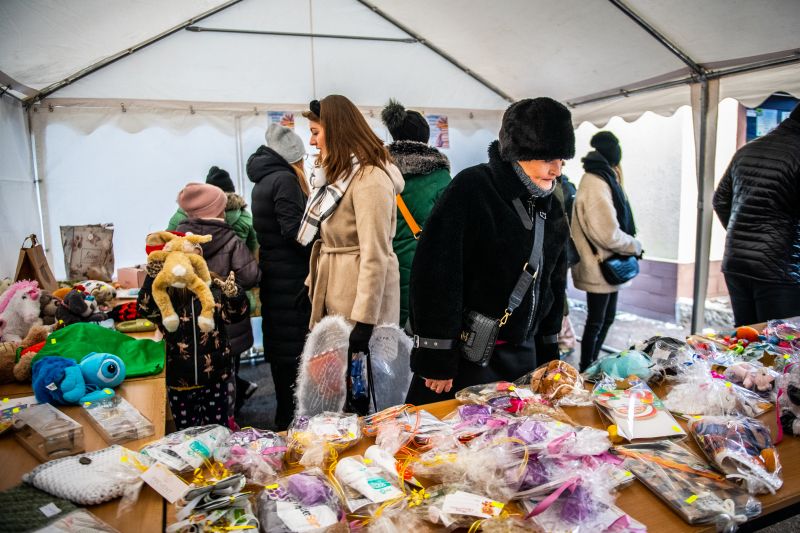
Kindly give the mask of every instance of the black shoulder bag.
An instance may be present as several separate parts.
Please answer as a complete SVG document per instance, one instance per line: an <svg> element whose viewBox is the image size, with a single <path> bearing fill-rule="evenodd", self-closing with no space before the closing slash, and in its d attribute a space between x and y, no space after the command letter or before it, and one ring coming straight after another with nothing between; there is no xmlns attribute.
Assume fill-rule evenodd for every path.
<svg viewBox="0 0 800 533"><path fill-rule="evenodd" d="M534 241L529 259L523 266L522 271L509 298L507 306L501 318L494 318L475 311L465 311L460 337L460 346L464 359L483 367L488 365L495 347L500 328L506 324L509 318L521 303L527 292L538 276L543 251L544 229L546 213L542 211L534 212L535 227L519 198L514 198L513 204L526 229L534 228ZM425 338L414 335L414 346L432 349L451 349L456 341L449 339L437 339Z"/></svg>
<svg viewBox="0 0 800 533"><path fill-rule="evenodd" d="M614 254L603 261L597 251L579 217L578 222L589 246L592 252L599 264L601 273L606 282L612 285L621 285L631 280L639 274L640 270L637 257L632 255L626 256L618 254ZM575 213L578 214L577 208Z"/></svg>

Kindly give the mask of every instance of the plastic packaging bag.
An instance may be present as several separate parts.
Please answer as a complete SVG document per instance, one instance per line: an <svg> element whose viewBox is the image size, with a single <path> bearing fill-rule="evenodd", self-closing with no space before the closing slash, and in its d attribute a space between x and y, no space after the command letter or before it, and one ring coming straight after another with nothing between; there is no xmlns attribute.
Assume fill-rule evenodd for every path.
<svg viewBox="0 0 800 533"><path fill-rule="evenodd" d="M218 425L208 425L204 426L193 427L172 433L162 438L147 444L140 451L143 455L153 458L176 472L185 472L200 467L204 461L211 458L216 448L230 436L231 432L228 428Z"/></svg>
<svg viewBox="0 0 800 533"><path fill-rule="evenodd" d="M730 531L745 521L761 514L761 504L744 490L709 468L707 464L687 449L671 441L664 440L656 442L633 444L615 447L616 453L625 458L625 467L632 471L640 481L684 519L689 525L715 523L718 531Z"/></svg>
<svg viewBox="0 0 800 533"><path fill-rule="evenodd" d="M669 412L664 407L661 401L643 381L636 381L628 389L619 389L614 379L604 379L596 384L593 390L593 395L596 406L601 415L611 422L609 432L630 441L642 439L651 439L667 437L684 438L686 434Z"/></svg>
<svg viewBox="0 0 800 533"><path fill-rule="evenodd" d="M467 404L459 407L444 418L444 422L448 423L452 428L453 435L457 438L460 443L466 443L488 431L504 427L511 423L515 418L504 411L495 409L487 405Z"/></svg>
<svg viewBox="0 0 800 533"><path fill-rule="evenodd" d="M653 374L652 365L649 356L641 352L633 350L626 350L600 359L591 365L584 373L588 380L594 380L599 379L604 376L608 376L615 379L626 379L631 376L635 376L642 380L648 380Z"/></svg>
<svg viewBox="0 0 800 533"><path fill-rule="evenodd" d="M344 488L345 500L350 512L355 512L367 506L374 504L379 504L393 500L402 498L404 494L399 487L399 480L396 472L388 472L373 461L358 455L341 458L337 463L334 470L335 477Z"/></svg>
<svg viewBox="0 0 800 533"><path fill-rule="evenodd" d="M532 392L529 386L518 386L511 382L502 381L466 387L455 394L455 398L460 402L483 405L487 405L495 409L513 413L519 412L527 403L535 401L541 402L542 397Z"/></svg>
<svg viewBox="0 0 800 533"><path fill-rule="evenodd" d="M335 491L323 473L315 468L279 479L275 484L268 485L258 497L258 515L262 533L290 533L300 531L320 531L345 521L345 512Z"/></svg>
<svg viewBox="0 0 800 533"><path fill-rule="evenodd" d="M677 383L673 385L663 401L664 406L672 412L687 417L701 415L729 415L738 414L746 416L758 416L771 408L772 404L764 399L756 393L724 379L719 375L712 371L710 365L704 361L697 361L693 364L683 367L676 377Z"/></svg>
<svg viewBox="0 0 800 533"><path fill-rule="evenodd" d="M271 431L257 429L250 427L233 433L214 451L214 458L233 472L244 474L248 481L262 485L270 483L285 469L283 459L287 448L285 439L280 435Z"/></svg>
<svg viewBox="0 0 800 533"><path fill-rule="evenodd" d="M397 405L404 404L407 391L411 382L410 358L413 342L403 330L394 325L378 325L374 330L369 342L370 356L372 360L372 367L376 405L378 411Z"/></svg>
<svg viewBox="0 0 800 533"><path fill-rule="evenodd" d="M562 360L553 360L537 368L515 381L515 385L529 388L532 392L540 394L552 404L556 404L561 400L571 395L576 394L582 395L585 391L582 378L578 370Z"/></svg>
<svg viewBox="0 0 800 533"><path fill-rule="evenodd" d="M698 444L705 454L729 479L743 481L750 493L773 493L782 486L781 467L777 451L772 441L769 430L758 420L745 417L705 417L690 420L689 427Z"/></svg>
<svg viewBox="0 0 800 533"><path fill-rule="evenodd" d="M477 521L499 517L505 508L505 502L498 501L479 493L474 487L460 484L448 484L446 485L437 485L412 493L409 499L408 507L413 514L422 519L451 531L461 528L469 528Z"/></svg>
<svg viewBox="0 0 800 533"><path fill-rule="evenodd" d="M636 349L650 356L653 371L667 375L673 375L684 365L692 362L695 358L694 352L690 346L682 340L671 337L654 336L643 342L635 345Z"/></svg>
<svg viewBox="0 0 800 533"><path fill-rule="evenodd" d="M765 399L774 400L776 390L775 383L780 374L758 362L747 363L743 362L734 365L725 369L723 375L731 382L744 388L754 392Z"/></svg>
<svg viewBox="0 0 800 533"><path fill-rule="evenodd" d="M300 416L295 418L287 433L288 448L288 460L306 466L321 466L328 460L331 451L340 452L356 444L361 439L361 422L357 415L327 412L310 417Z"/></svg>
<svg viewBox="0 0 800 533"><path fill-rule="evenodd" d="M250 492L244 492L246 481L242 474L231 475L223 468L219 468L218 462L210 466L207 478L204 473L202 478L196 479L192 487L184 495L177 507L176 517L178 521L166 528L166 533L193 533L199 531L213 531L247 529L255 530L260 526L250 499Z"/></svg>

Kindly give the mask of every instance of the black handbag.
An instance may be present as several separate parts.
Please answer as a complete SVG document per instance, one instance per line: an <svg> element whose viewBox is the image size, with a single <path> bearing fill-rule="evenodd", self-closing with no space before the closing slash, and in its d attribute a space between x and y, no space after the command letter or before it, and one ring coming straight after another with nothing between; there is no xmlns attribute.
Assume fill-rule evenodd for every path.
<svg viewBox="0 0 800 533"><path fill-rule="evenodd" d="M633 279L639 274L640 270L637 256L632 255L626 256L615 254L603 260L601 258L596 247L592 242L587 233L582 227L583 232L592 252L599 264L601 273L606 282L612 285L621 285Z"/></svg>
<svg viewBox="0 0 800 533"><path fill-rule="evenodd" d="M543 251L544 227L547 213L540 211L534 214L535 224L533 246L528 260L525 264L512 292L503 316L499 318L493 318L476 311L466 311L463 318L462 331L458 340L463 358L470 362L484 367L488 365L494 350L500 328L505 325L509 318L521 303L531 285L537 279ZM425 338L414 335L414 346L435 349L451 349L455 342L448 339L439 339ZM534 225L519 199L515 198L513 203L526 229L531 230Z"/></svg>

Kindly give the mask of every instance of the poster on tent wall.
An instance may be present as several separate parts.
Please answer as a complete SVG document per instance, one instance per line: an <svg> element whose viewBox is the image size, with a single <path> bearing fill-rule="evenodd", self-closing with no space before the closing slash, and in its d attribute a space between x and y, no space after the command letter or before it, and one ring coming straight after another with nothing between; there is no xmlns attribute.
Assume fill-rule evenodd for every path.
<svg viewBox="0 0 800 533"><path fill-rule="evenodd" d="M269 124L276 123L289 128L294 129L295 125L294 113L290 112L278 111L269 111L268 114L269 120Z"/></svg>
<svg viewBox="0 0 800 533"><path fill-rule="evenodd" d="M430 128L429 144L434 147L448 149L450 148L448 118L446 115L427 115L426 118Z"/></svg>

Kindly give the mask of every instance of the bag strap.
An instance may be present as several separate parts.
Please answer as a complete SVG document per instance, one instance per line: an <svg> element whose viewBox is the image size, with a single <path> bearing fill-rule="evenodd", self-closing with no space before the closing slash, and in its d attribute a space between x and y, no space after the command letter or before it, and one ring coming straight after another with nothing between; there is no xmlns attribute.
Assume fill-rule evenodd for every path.
<svg viewBox="0 0 800 533"><path fill-rule="evenodd" d="M25 244L29 239L31 242L31 248L36 246L39 244L38 241L37 237L35 234L31 234L25 238L21 246L21 248L25 248Z"/></svg>
<svg viewBox="0 0 800 533"><path fill-rule="evenodd" d="M600 256L596 247L591 240L586 230L584 225L581 220L580 214L580 210L576 206L575 210L575 214L577 218L578 223L591 250L593 254L599 263L603 262Z"/></svg>
<svg viewBox="0 0 800 533"><path fill-rule="evenodd" d="M534 225L534 239L532 249L528 260L525 264L512 292L506 309L504 315L500 320L500 326L503 327L511 315L520 305L532 283L537 279L540 267L543 253L544 227L547 214L543 211L536 211L533 215L535 220ZM529 269L534 269L532 273Z"/></svg>
<svg viewBox="0 0 800 533"><path fill-rule="evenodd" d="M397 206L400 211L412 234L417 241L419 239L422 231L421 227L417 223L407 206L401 195L397 194L396 196Z"/></svg>

